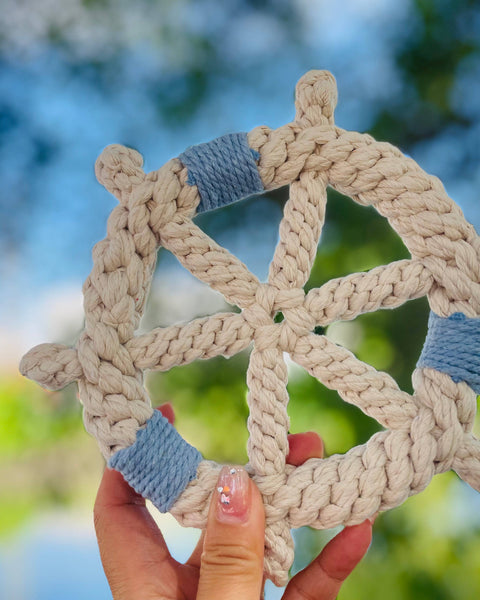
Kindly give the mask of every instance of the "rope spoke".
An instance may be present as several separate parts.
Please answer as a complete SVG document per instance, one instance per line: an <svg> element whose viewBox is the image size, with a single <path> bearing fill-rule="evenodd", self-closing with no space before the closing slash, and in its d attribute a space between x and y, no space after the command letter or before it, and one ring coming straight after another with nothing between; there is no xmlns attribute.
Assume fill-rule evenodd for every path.
<svg viewBox="0 0 480 600"><path fill-rule="evenodd" d="M326 337L312 334L307 334L299 339L291 356L292 360L304 368L328 388L336 390L343 400L358 407L366 414L388 428L401 429L408 427L412 419L418 413L412 397L408 393L401 391L393 378L384 372L379 372L371 366L359 360L348 350L335 344Z"/></svg>
<svg viewBox="0 0 480 600"><path fill-rule="evenodd" d="M206 359L221 355L231 357L246 348L252 339L252 329L245 320L242 315L233 313L222 313L212 316L196 319L184 325L175 325L164 328L156 328L149 332L131 339L126 345L136 368L153 370L166 371L174 366L185 365L199 359Z"/></svg>
<svg viewBox="0 0 480 600"><path fill-rule="evenodd" d="M325 208L327 199L325 175L310 171L301 174L290 186L290 196L284 208L284 216L281 221L279 231L280 239L270 266L269 279L270 284L280 289L289 289L293 287L302 287L308 279L316 255L318 243L325 216Z"/></svg>
<svg viewBox="0 0 480 600"><path fill-rule="evenodd" d="M344 320L350 320L363 313L372 312L382 308L394 308L400 306L406 301L424 296L431 290L434 281L430 271L420 262L416 260L403 260L377 267L367 272L351 274L347 276L330 280L319 288L311 289L305 297L305 307L315 320L316 324L325 326L335 321Z"/></svg>
<svg viewBox="0 0 480 600"><path fill-rule="evenodd" d="M259 282L256 276L252 274L241 261L215 242L188 218L180 217L162 227L160 234L161 244L175 255L182 265L186 268L196 277L223 295L229 303L234 304L242 308L246 307L253 303Z"/></svg>

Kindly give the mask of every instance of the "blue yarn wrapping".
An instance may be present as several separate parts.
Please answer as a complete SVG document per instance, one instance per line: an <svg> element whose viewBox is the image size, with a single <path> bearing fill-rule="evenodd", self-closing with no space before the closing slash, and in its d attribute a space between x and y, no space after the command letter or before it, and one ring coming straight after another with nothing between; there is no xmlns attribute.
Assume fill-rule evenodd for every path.
<svg viewBox="0 0 480 600"><path fill-rule="evenodd" d="M139 493L144 497L149 499L161 512L167 512L187 486L190 481L196 477L197 468L202 459L200 452L185 441L163 415L156 409L152 416L146 423L146 427L138 431L134 444L113 454L108 462L108 466L121 472L126 481Z"/></svg>
<svg viewBox="0 0 480 600"><path fill-rule="evenodd" d="M417 367L430 367L447 374L456 382L464 381L478 394L480 394L480 318L470 318L461 313L455 313L447 318L440 317L433 312L430 312L427 336Z"/></svg>
<svg viewBox="0 0 480 600"><path fill-rule="evenodd" d="M264 188L255 161L259 159L260 154L249 147L246 133L234 133L217 138L209 142L189 147L178 157L188 170L187 184L192 185L197 185L201 199L197 209L197 213L213 210L254 194L263 192Z"/></svg>

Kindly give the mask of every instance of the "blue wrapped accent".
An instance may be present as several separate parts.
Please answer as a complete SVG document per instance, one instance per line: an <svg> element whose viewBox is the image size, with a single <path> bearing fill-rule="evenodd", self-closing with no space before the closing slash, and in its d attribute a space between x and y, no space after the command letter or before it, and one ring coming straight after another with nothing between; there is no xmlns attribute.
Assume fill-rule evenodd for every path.
<svg viewBox="0 0 480 600"><path fill-rule="evenodd" d="M159 411L155 410L152 416L147 422L145 427L137 432L136 441L129 447L118 451L108 460L108 466L121 472L126 481L139 493L144 497L149 499L161 512L167 512L184 490L190 481L196 477L197 468L202 459L200 452L186 442L168 421Z"/></svg>
<svg viewBox="0 0 480 600"><path fill-rule="evenodd" d="M197 185L201 199L197 209L197 213L213 210L254 194L263 192L264 188L255 161L259 159L259 153L249 148L246 133L236 133L222 136L209 142L189 147L178 157L188 170L188 185Z"/></svg>
<svg viewBox="0 0 480 600"><path fill-rule="evenodd" d="M447 318L442 318L431 311L428 326L428 332L422 352L416 367L430 367L447 374L456 382L464 381L478 394L480 394L480 318L468 318L462 313L455 313Z"/></svg>

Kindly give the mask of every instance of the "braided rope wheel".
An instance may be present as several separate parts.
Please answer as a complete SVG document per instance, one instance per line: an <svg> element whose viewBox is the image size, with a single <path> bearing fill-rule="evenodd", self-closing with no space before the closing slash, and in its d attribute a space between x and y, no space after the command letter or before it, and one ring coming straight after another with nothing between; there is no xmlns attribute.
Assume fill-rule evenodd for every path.
<svg viewBox="0 0 480 600"><path fill-rule="evenodd" d="M465 382L455 383L450 376L428 367L413 372L414 395L403 392L388 374L379 372L321 334L313 334L315 326L354 318L361 313L400 306L405 301L427 295L432 310L443 318L459 311L472 318L480 314L480 240L458 206L447 196L441 183L390 144L378 142L368 135L342 130L333 124L337 93L334 77L326 71L309 71L296 86L296 120L274 131L262 125L248 133L248 145L259 153L258 168L265 190L291 185L280 228L280 238L269 269L268 283L261 283L239 260L207 236L191 220L200 201L197 186L187 184L187 170L179 159L172 159L157 171L145 174L139 153L119 145L107 147L96 162L96 177L120 202L108 218L107 237L93 248L94 268L84 284L85 329L74 348L45 343L31 350L22 360L21 371L47 388L58 389L77 379L86 429L95 436L106 459L120 449L130 446L153 412L142 378L145 369L165 371L174 366L220 355L231 357L254 342L248 369L248 470L262 493L266 510L265 572L278 586L286 583L294 552L290 529L308 525L321 529L356 524L378 511L389 510L426 487L434 474L453 469L474 488L480 491L480 443L471 433L476 410L476 395ZM327 387L337 390L342 399L355 405L386 428L363 445L325 459L311 459L298 468L287 464L289 418L285 353ZM325 214L327 184L385 216L410 251L412 258L333 280L305 294L303 288L313 264ZM223 313L135 336L144 308L160 245L172 252L185 268L243 310L239 313ZM170 511L182 525L203 528L221 465L203 459L194 480L189 483ZM285 316L281 324L273 321L278 310Z"/></svg>

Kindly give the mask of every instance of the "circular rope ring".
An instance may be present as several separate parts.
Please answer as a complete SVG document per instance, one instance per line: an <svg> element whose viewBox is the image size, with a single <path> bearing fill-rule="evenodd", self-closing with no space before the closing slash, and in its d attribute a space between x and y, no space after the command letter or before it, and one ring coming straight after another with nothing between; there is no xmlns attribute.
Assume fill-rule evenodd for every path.
<svg viewBox="0 0 480 600"><path fill-rule="evenodd" d="M326 71L310 71L296 85L296 120L278 129L259 127L247 134L234 134L192 148L148 175L142 169L142 158L136 151L117 145L107 147L96 162L96 177L120 202L108 218L107 237L93 248L94 268L84 284L85 329L73 349L55 343L36 346L22 360L20 372L53 390L77 380L86 429L95 436L109 465L121 471L129 483L162 510L169 510L183 525L203 528L221 465L203 460L199 452L186 443L151 404L143 384L144 369L164 370L202 358L234 355L254 342L247 374L249 413L248 470L262 493L266 510L265 561L267 575L278 585L284 585L294 557L290 529L306 525L321 528L357 524L377 512L391 509L427 486L434 474L452 469L480 491L480 442L471 434L480 384L480 239L440 183L390 144L378 142L368 135L342 130L332 122L337 93L334 77ZM288 451L287 376L283 353L385 427L365 444L326 459L311 459L297 468L284 463ZM325 214L327 184L385 216L411 252L411 258L330 281L306 294L303 289L312 267ZM388 374L377 371L325 337L313 333L314 328L381 308L391 308L426 294L432 310L428 340L413 376L414 395L405 394ZM215 243L191 221L195 214L261 191L287 185L291 187L280 228L280 239L271 264L267 283L260 283L237 258ZM241 309L240 313L223 313L135 336L144 309L159 246L169 249L187 269ZM273 321L278 310L285 316L281 324Z"/></svg>

